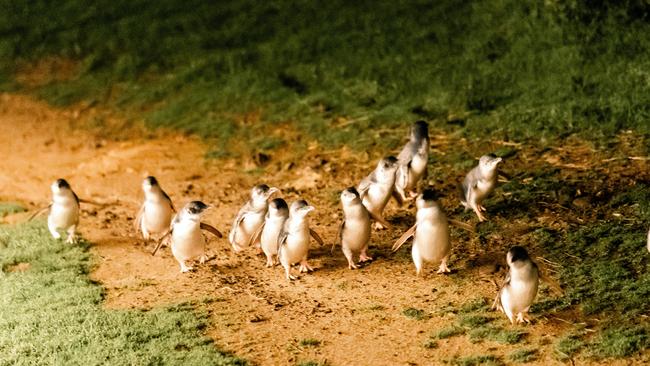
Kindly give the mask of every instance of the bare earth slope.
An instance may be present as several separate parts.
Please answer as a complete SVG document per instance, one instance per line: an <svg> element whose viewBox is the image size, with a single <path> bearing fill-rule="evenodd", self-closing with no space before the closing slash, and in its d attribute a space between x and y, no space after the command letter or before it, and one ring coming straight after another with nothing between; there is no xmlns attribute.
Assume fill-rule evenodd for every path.
<svg viewBox="0 0 650 366"><path fill-rule="evenodd" d="M395 229L372 234L371 254L376 260L358 271L349 271L339 247L330 255L330 246L336 234L341 214L337 196L341 189L355 184L372 169L377 156L355 155L347 151L323 152L315 145L303 152L304 159L294 162L290 156L276 157L264 168L245 172L237 161L203 159L207 147L194 138L171 134L145 139L136 134L121 141L104 140L99 133L76 128L87 112L54 109L24 96L2 95L0 99L0 200L16 200L36 209L49 203L49 184L59 176L67 179L80 197L110 205L103 207L84 205L79 231L91 243L98 262L93 277L106 287L106 306L112 308L145 308L193 300L211 310L213 325L207 332L225 349L261 365L293 364L308 360L335 365L432 365L466 356L494 355L509 364L508 354L523 348L537 350L536 365L561 364L553 348L557 339L572 328L572 313L534 315L535 323L527 327L509 325L502 314L488 313L492 324L506 330L520 330L526 333L522 341L511 346L486 339L472 342L467 335L439 340L425 348L433 332L458 324L459 310L472 301L490 302L496 291L490 280L500 278L501 274L491 274L488 266L475 265L484 258L501 258L504 251L487 248L472 236L452 228L453 251L450 275L435 275L435 266L427 266L425 278L416 278L408 248L391 255L390 246L412 222L413 208L400 208L390 202L387 215L395 225ZM132 227L141 197L140 184L145 175L155 175L178 207L195 198L215 206L205 219L226 234L239 207L247 199L251 187L261 181L281 188L287 201L302 197L317 207L311 223L326 241L326 247L313 247L310 260L317 271L289 284L280 267L265 269L263 258L251 251L235 256L225 239L210 238L209 246L212 259L189 274L182 274L167 247L152 258L152 243L144 244ZM496 240L503 247L525 223L513 222ZM432 134L432 146L439 149L459 142L448 136ZM619 364L641 364L650 361L647 353L636 359L615 362ZM442 201L450 213L459 204L450 196ZM546 217L548 225L560 225L558 217ZM539 298L552 296L545 286ZM24 219L26 214L9 217L14 221ZM452 191L453 182L446 182L445 190ZM414 316L410 308L423 311ZM250 161L244 162L248 168L255 166ZM583 164L591 164L582 154ZM526 160L525 151L519 159Z"/></svg>

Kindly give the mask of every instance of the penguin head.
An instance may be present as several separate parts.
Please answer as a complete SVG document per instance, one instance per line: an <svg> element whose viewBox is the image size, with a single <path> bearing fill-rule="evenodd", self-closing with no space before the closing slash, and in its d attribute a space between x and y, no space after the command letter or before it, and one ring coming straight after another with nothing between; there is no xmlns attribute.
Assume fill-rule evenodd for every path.
<svg viewBox="0 0 650 366"><path fill-rule="evenodd" d="M355 201L356 200L360 200L360 196L358 192L355 187L349 187L342 191L340 198L343 204L349 204Z"/></svg>
<svg viewBox="0 0 650 366"><path fill-rule="evenodd" d="M488 155L483 155L479 160L479 165L483 171L494 171L499 163L502 161L502 157L498 157L493 154L486 154Z"/></svg>
<svg viewBox="0 0 650 366"><path fill-rule="evenodd" d="M397 169L398 165L398 160L393 156L389 156L380 160L377 167L380 172L384 173L393 172Z"/></svg>
<svg viewBox="0 0 650 366"><path fill-rule="evenodd" d="M428 130L428 125L427 121L419 120L412 125L410 139L414 142L418 142L424 139L428 140L429 139Z"/></svg>
<svg viewBox="0 0 650 366"><path fill-rule="evenodd" d="M304 217L310 212L315 210L315 208L307 203L305 200L296 200L298 201L294 201L291 205L290 210L292 216Z"/></svg>
<svg viewBox="0 0 650 366"><path fill-rule="evenodd" d="M265 184L261 184L254 186L251 192L251 198L253 202L266 204L269 198L275 193L279 191L279 189L274 187L270 187Z"/></svg>
<svg viewBox="0 0 650 366"><path fill-rule="evenodd" d="M63 191L67 191L71 190L71 188L68 182L64 179L60 178L53 182L51 186L51 189L54 194L59 193Z"/></svg>
<svg viewBox="0 0 650 366"><path fill-rule="evenodd" d="M430 207L437 206L437 201L439 197L437 192L431 188L427 188L417 197L416 202L416 206L418 209Z"/></svg>
<svg viewBox="0 0 650 366"><path fill-rule="evenodd" d="M149 191L154 187L160 186L157 180L154 176L148 176L143 180L142 187L145 192Z"/></svg>
<svg viewBox="0 0 650 366"><path fill-rule="evenodd" d="M531 260L525 248L518 246L514 246L509 249L507 256L507 262L509 266L513 266L513 265L517 266L528 262Z"/></svg>
<svg viewBox="0 0 650 366"><path fill-rule="evenodd" d="M200 215L207 209L211 207L201 201L191 201L185 206L185 210L188 214L193 215Z"/></svg>
<svg viewBox="0 0 650 366"><path fill-rule="evenodd" d="M288 216L289 211L288 206L285 200L281 198L277 198L272 200L269 204L269 210L268 212L269 216Z"/></svg>

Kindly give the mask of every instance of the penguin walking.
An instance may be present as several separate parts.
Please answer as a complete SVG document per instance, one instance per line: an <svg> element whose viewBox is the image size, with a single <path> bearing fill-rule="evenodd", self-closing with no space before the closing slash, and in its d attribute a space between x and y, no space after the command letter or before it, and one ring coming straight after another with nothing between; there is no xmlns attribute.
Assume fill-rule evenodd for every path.
<svg viewBox="0 0 650 366"><path fill-rule="evenodd" d="M289 209L285 200L281 198L275 198L269 204L268 210L263 225L259 227L255 233L251 236L250 243L260 240L261 248L267 259L266 266L269 267L275 266L279 248L278 241L279 236L289 215Z"/></svg>
<svg viewBox="0 0 650 366"><path fill-rule="evenodd" d="M349 269L357 269L359 265L355 264L353 256L359 253L359 262L371 261L373 259L368 254L368 246L371 234L371 215L362 202L358 192L353 186L344 190L340 196L344 214L344 219L339 228L338 234L337 238L341 245L344 254L348 262ZM336 244L336 242L332 247L332 252Z"/></svg>
<svg viewBox="0 0 650 366"><path fill-rule="evenodd" d="M51 184L52 197L52 201L49 207L50 211L48 217L48 228L52 236L56 239L62 238L59 230L66 231L68 235L66 241L68 243L74 243L76 239L76 228L79 221L80 201L78 197L72 189L69 183L64 179L58 179Z"/></svg>
<svg viewBox="0 0 650 366"><path fill-rule="evenodd" d="M437 273L448 273L450 270L447 265L451 250L448 220L443 210L436 201L436 195L434 191L430 189L426 189L420 194L416 200L417 211L415 224L404 233L395 243L392 248L393 252L397 251L412 235L413 239L412 256L417 275L421 275L424 262L441 262Z"/></svg>
<svg viewBox="0 0 650 366"><path fill-rule="evenodd" d="M428 124L424 121L417 121L412 126L410 130L410 137L409 141L403 148L397 157L398 163L398 168L396 174L394 196L400 205L408 199L416 197L418 183L421 179L425 179L427 174L427 167L429 148L430 144L428 130Z"/></svg>
<svg viewBox="0 0 650 366"><path fill-rule="evenodd" d="M376 229L390 228L390 224L383 218L383 211L394 190L395 176L398 165L396 157L390 156L380 160L374 171L359 183L357 190L362 200L363 205L371 212L376 221L374 225Z"/></svg>
<svg viewBox="0 0 650 366"><path fill-rule="evenodd" d="M152 176L145 178L142 184L142 189L145 195L145 199L136 217L134 224L136 228L140 230L145 241L149 240L152 236L157 237L163 234L169 229L173 215L176 211L170 198L161 187L156 178Z"/></svg>
<svg viewBox="0 0 650 366"><path fill-rule="evenodd" d="M250 199L239 211L233 223L229 236L229 240L235 252L238 252L249 246L251 235L263 224L268 207L268 201L271 196L280 190L274 187L270 187L265 184L261 184L255 186L252 190Z"/></svg>
<svg viewBox="0 0 650 366"><path fill-rule="evenodd" d="M492 154L482 156L479 160L479 165L471 170L466 176L460 187L461 191L461 202L465 209L472 209L476 214L481 222L485 221L486 219L482 212L487 211L481 202L492 192L496 185L497 181L497 166L503 159Z"/></svg>
<svg viewBox="0 0 650 366"><path fill-rule="evenodd" d="M299 272L301 273L313 271L313 269L307 262L309 247L310 237L312 237L321 245L323 245L323 241L317 233L309 227L309 221L308 214L316 209L304 200L298 200L291 204L289 212L289 217L286 221L278 240L279 245L278 256L280 262L284 268L287 280L294 280L298 278L290 273L291 266L296 263L300 263Z"/></svg>
<svg viewBox="0 0 650 366"><path fill-rule="evenodd" d="M503 285L499 291L492 308L504 312L512 324L519 323L530 323L528 316L528 312L537 294L540 277L540 273L538 267L532 260L525 249L519 246L513 246L508 252L506 258L509 270Z"/></svg>
<svg viewBox="0 0 650 366"><path fill-rule="evenodd" d="M160 247L163 241L167 236L171 235L171 250L174 257L179 263L181 273L189 272L193 268L186 265L186 261L194 259L198 257L202 265L207 258L205 247L205 239L201 231L202 229L210 232L221 239L222 235L220 231L208 224L201 222L202 215L209 206L200 201L192 201L185 205L183 209L177 214L172 221L170 229L160 238L158 244L152 253L153 256Z"/></svg>

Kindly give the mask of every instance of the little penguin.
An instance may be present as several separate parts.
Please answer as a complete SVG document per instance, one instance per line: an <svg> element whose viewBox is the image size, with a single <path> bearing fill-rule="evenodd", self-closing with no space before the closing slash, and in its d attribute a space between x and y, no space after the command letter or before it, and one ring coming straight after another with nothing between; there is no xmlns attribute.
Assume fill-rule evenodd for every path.
<svg viewBox="0 0 650 366"><path fill-rule="evenodd" d="M344 215L344 219L339 228L338 234L337 238L341 244L343 252L348 262L349 269L357 269L359 265L355 264L353 256L359 253L359 262L371 261L373 259L367 254L371 231L370 213L362 203L361 199L357 190L353 187L349 187L342 192L340 196ZM332 252L336 244L336 242L332 247Z"/></svg>
<svg viewBox="0 0 650 366"><path fill-rule="evenodd" d="M394 196L400 205L409 198L416 197L417 186L419 181L426 178L427 172L427 166L430 140L429 142L428 123L422 120L414 123L410 130L410 140L404 147L397 157L398 163L398 167L396 175Z"/></svg>
<svg viewBox="0 0 650 366"><path fill-rule="evenodd" d="M363 204L373 216L376 221L374 225L376 229L390 228L390 224L383 218L383 211L394 190L395 177L397 168L397 158L390 156L380 160L375 170L360 182L357 188Z"/></svg>
<svg viewBox="0 0 650 366"><path fill-rule="evenodd" d="M447 265L451 250L448 220L443 210L436 200L436 193L431 189L426 189L420 194L416 200L417 211L415 224L409 229L397 240L392 248L393 252L397 251L412 235L413 239L412 256L416 269L416 274L421 275L424 262L441 262L437 273L448 273L450 270Z"/></svg>
<svg viewBox="0 0 650 366"><path fill-rule="evenodd" d="M509 272L506 277L503 285L499 291L492 307L504 312L512 324L525 322L530 323L528 316L528 311L536 296L540 279L540 273L538 267L532 260L525 249L519 246L513 246L508 252L506 258L509 268Z"/></svg>
<svg viewBox="0 0 650 366"><path fill-rule="evenodd" d="M461 186L461 202L466 210L471 208L477 215L481 222L486 220L482 212L486 210L482 205L482 201L490 194L495 187L497 182L497 166L503 159L492 154L482 156L479 160L479 165L471 170L466 176Z"/></svg>
<svg viewBox="0 0 650 366"><path fill-rule="evenodd" d="M288 280L294 280L298 278L290 273L291 265L298 263L300 264L299 271L300 273L313 271L313 268L308 264L307 260L309 248L310 236L314 238L320 245L323 245L323 241L317 233L309 227L309 221L308 214L316 209L304 200L297 200L290 205L289 217L286 221L278 239L279 246L278 255L279 260L285 270L285 275Z"/></svg>
<svg viewBox="0 0 650 366"><path fill-rule="evenodd" d="M250 200L240 209L233 223L229 236L229 240L235 252L238 252L249 246L250 239L253 233L263 224L268 207L268 201L271 196L280 190L274 187L270 187L265 184L259 184L252 188Z"/></svg>
<svg viewBox="0 0 650 366"><path fill-rule="evenodd" d="M200 201L191 201L183 207L180 212L176 214L169 229L159 240L158 244L151 255L154 255L161 245L163 241L167 236L171 235L171 250L174 257L179 262L181 274L189 271L193 268L186 265L186 261L193 259L198 257L202 265L207 258L205 251L205 239L202 234L201 229L208 231L221 239L222 235L220 231L208 224L201 222L202 215L209 206Z"/></svg>
<svg viewBox="0 0 650 366"><path fill-rule="evenodd" d="M148 240L153 235L157 237L163 234L169 229L175 209L170 198L161 187L156 178L152 176L145 178L142 184L142 189L145 195L145 199L139 211L134 224L136 228L140 230L145 240Z"/></svg>
<svg viewBox="0 0 650 366"><path fill-rule="evenodd" d="M67 232L68 236L66 242L74 244L76 228L79 221L80 201L78 197L72 189L68 182L64 179L58 179L51 184L52 198L52 202L49 207L50 211L48 217L48 228L52 236L56 239L62 238L58 230L63 230Z"/></svg>
<svg viewBox="0 0 650 366"><path fill-rule="evenodd" d="M260 240L262 250L266 256L267 259L266 266L271 267L275 265L278 252L278 239L285 223L289 216L289 209L285 200L281 198L275 198L269 204L268 210L263 225L251 236L250 243Z"/></svg>

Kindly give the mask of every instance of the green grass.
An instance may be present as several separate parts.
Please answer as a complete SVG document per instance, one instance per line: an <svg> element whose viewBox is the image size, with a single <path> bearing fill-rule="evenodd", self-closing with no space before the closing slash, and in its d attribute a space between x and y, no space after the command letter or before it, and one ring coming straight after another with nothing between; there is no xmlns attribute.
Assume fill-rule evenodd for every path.
<svg viewBox="0 0 650 366"><path fill-rule="evenodd" d="M503 363L497 356L491 355L481 355L479 356L470 356L457 358L452 360L450 364L457 366L474 366L481 365L494 366L503 365Z"/></svg>
<svg viewBox="0 0 650 366"><path fill-rule="evenodd" d="M534 349L524 349L526 348L514 351L508 355L508 359L513 362L518 363L526 363L531 362L536 360L538 352Z"/></svg>
<svg viewBox="0 0 650 366"><path fill-rule="evenodd" d="M464 334L465 333L465 329L455 326L451 326L446 328L441 329L434 333L432 337L438 339L445 339L453 337Z"/></svg>
<svg viewBox="0 0 650 366"><path fill-rule="evenodd" d="M482 326L471 330L468 332L469 340L475 343L485 339L497 342L503 344L515 344L520 342L526 334L526 332L519 330L507 330L499 327L487 326Z"/></svg>
<svg viewBox="0 0 650 366"><path fill-rule="evenodd" d="M2 202L4 203L0 203L0 218L9 215L26 211L26 209L20 205L16 203Z"/></svg>
<svg viewBox="0 0 650 366"><path fill-rule="evenodd" d="M396 6L393 1L353 2L337 0L324 3L286 1L262 2L244 0L214 4L199 1L161 0L153 7L143 0L127 1L96 0L90 7L85 1L50 2L0 0L0 87L16 88L9 76L23 63L53 55L77 62L77 73L72 79L50 83L32 91L55 104L67 104L82 100L95 101L144 119L149 127L175 128L214 140L215 156L229 155L228 141L252 141L279 122L288 122L329 147L344 144L360 149L376 146L386 149L394 148L403 137L405 125L423 117L442 129L457 130L468 136L546 140L577 133L591 139L607 138L623 128L649 134L650 96L647 91L649 81L650 28L640 0L625 2L542 2L506 0L490 1L413 1ZM248 123L243 115L259 112L260 123ZM278 148L277 140L259 144L261 150ZM376 132L377 128L390 129L401 127L401 134Z"/></svg>
<svg viewBox="0 0 650 366"><path fill-rule="evenodd" d="M132 310L110 310L102 308L103 289L88 277L92 262L87 243L71 245L50 238L42 222L36 222L13 227L0 227L0 330L0 365L62 365L136 364L237 365L246 365L245 361L219 352L211 339L204 334L208 319L208 313L187 303L148 311ZM19 263L28 263L30 268L21 272L12 272L10 268Z"/></svg>
<svg viewBox="0 0 650 366"><path fill-rule="evenodd" d="M427 318L428 316L424 310L413 308L407 308L403 310L402 314L407 317L416 320L422 320Z"/></svg>
<svg viewBox="0 0 650 366"><path fill-rule="evenodd" d="M303 339L299 341L300 346L307 347L316 347L320 345L321 343L321 341L316 339L310 338L306 338L308 339Z"/></svg>

